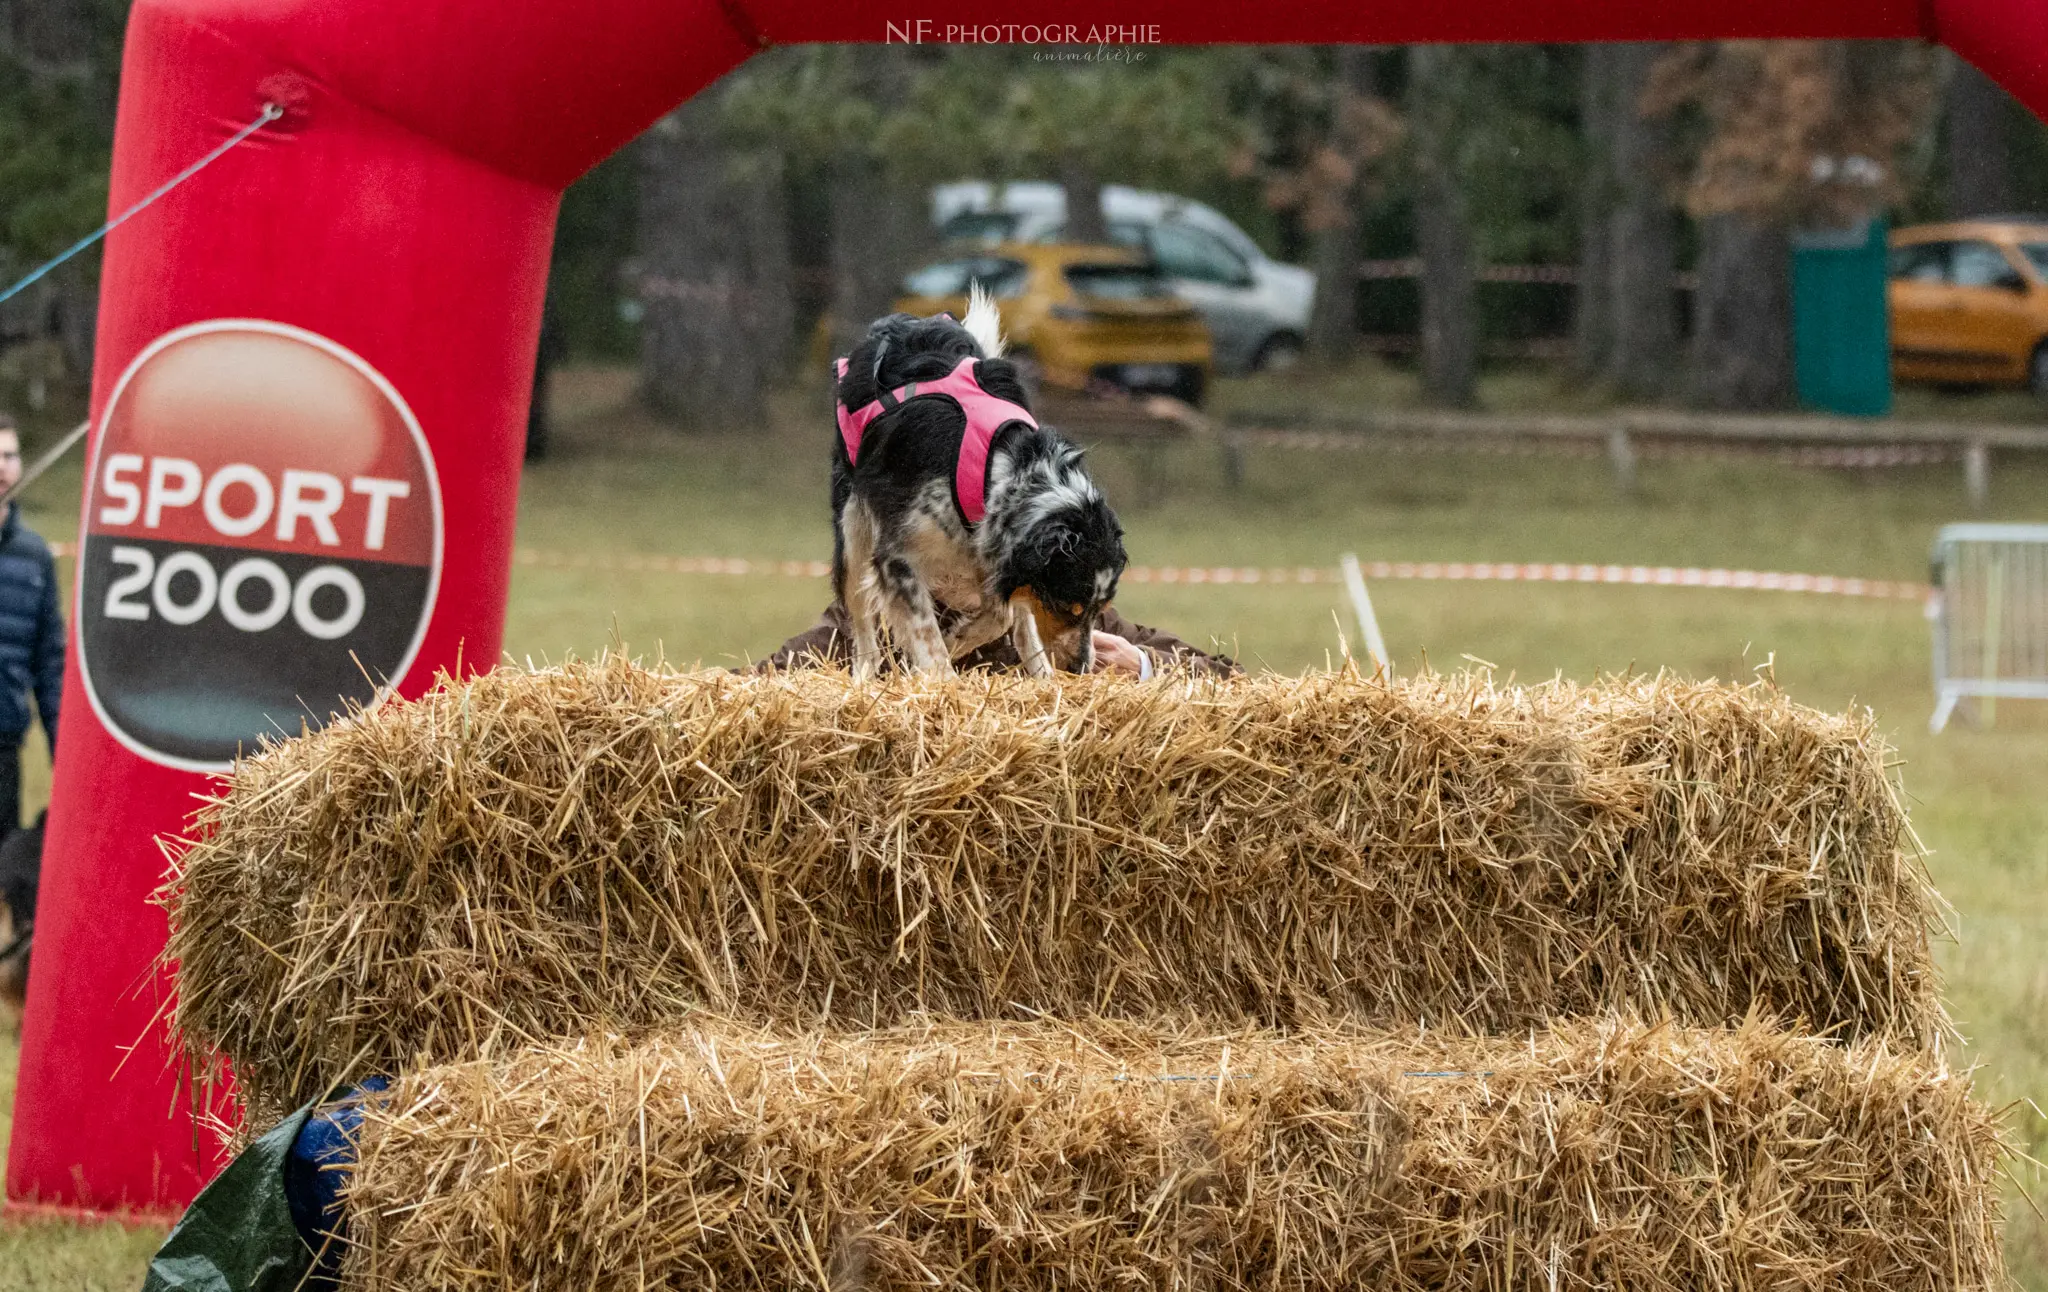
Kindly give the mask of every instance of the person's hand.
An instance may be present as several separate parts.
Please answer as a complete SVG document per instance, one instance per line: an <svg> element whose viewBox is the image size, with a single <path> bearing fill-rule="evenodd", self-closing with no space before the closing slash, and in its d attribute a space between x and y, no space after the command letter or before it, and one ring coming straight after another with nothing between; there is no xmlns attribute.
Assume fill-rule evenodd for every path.
<svg viewBox="0 0 2048 1292"><path fill-rule="evenodd" d="M1147 671L1147 661L1142 651L1130 641L1117 635L1097 630L1092 632L1093 672L1117 671L1141 678Z"/></svg>

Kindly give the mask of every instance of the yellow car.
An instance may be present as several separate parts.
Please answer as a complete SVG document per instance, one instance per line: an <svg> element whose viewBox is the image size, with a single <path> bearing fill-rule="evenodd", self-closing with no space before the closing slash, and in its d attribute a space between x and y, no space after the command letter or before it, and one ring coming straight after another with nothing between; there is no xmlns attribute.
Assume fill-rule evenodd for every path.
<svg viewBox="0 0 2048 1292"><path fill-rule="evenodd" d="M2039 397L2048 400L2048 221L1985 219L1898 229L1891 235L1889 296L1891 315L1893 373L1898 380L2027 386Z"/></svg>
<svg viewBox="0 0 2048 1292"><path fill-rule="evenodd" d="M1202 401L1212 368L1211 336L1197 311L1174 294L1156 265L1132 250L1108 246L1003 243L987 248L958 249L906 276L896 310L925 316L945 311L964 318L970 284L978 282L996 301L1012 354L1030 359L1047 384L1078 390L1100 381L1134 393L1164 393L1196 405Z"/></svg>

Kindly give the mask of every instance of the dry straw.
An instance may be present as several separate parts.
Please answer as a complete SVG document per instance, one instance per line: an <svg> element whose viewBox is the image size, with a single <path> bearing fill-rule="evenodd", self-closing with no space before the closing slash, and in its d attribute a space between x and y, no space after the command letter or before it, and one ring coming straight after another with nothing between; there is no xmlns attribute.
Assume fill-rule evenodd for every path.
<svg viewBox="0 0 2048 1292"><path fill-rule="evenodd" d="M1758 1011L1838 1035L1931 1045L1944 1033L1928 940L1935 909L1870 720L1806 710L1771 689L1646 679L1521 689L1435 676L1383 686L1347 673L1234 681L976 678L854 686L842 675L660 675L615 659L538 673L506 670L349 720L247 759L202 816L169 893L182 986L176 1021L200 1057L228 1056L258 1124L348 1076L481 1056L606 1028L632 1034L706 1010L755 1022L881 1026L911 1018L1119 1017L1286 1028L1329 1021L1503 1032L1610 1009L1712 1026Z"/></svg>
<svg viewBox="0 0 2048 1292"><path fill-rule="evenodd" d="M1848 1047L1753 1026L1709 1032L1580 1022L1521 1039L1361 1038L1319 1033L1172 1036L1127 1025L951 1024L870 1035L781 1036L728 1027L690 1029L631 1047L588 1044L412 1073L369 1113L349 1198L353 1229L344 1282L351 1292L622 1292L644 1288L799 1289L1220 1289L1802 1289L1965 1292L2005 1287L1997 1237L1996 1120L1935 1057L1871 1041Z"/></svg>

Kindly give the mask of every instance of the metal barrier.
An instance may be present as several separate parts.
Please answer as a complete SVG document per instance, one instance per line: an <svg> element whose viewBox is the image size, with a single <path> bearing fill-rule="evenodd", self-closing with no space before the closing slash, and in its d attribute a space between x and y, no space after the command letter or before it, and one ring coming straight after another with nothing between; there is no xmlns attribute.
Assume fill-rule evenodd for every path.
<svg viewBox="0 0 2048 1292"><path fill-rule="evenodd" d="M2000 524L1959 524L1943 527L1934 543L1932 565L1933 664L1937 703L1929 728L1940 733L1962 698L1975 697L1982 720L1991 721L1999 697L2048 699L2048 525Z"/></svg>

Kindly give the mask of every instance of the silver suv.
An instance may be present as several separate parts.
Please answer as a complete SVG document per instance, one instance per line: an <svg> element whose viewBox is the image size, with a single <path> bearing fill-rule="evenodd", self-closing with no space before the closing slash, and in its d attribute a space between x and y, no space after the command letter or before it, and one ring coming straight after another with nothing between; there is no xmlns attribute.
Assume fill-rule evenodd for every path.
<svg viewBox="0 0 2048 1292"><path fill-rule="evenodd" d="M1104 214L1112 241L1148 252L1177 293L1201 312L1212 334L1217 368L1225 373L1284 368L1299 358L1317 284L1311 271L1272 260L1228 218L1203 203L1174 195L1110 185L1103 187ZM991 244L1006 241L1059 241L1066 224L1065 192L1058 183L1018 182L1001 185L969 180L933 189L934 222L946 239Z"/></svg>

